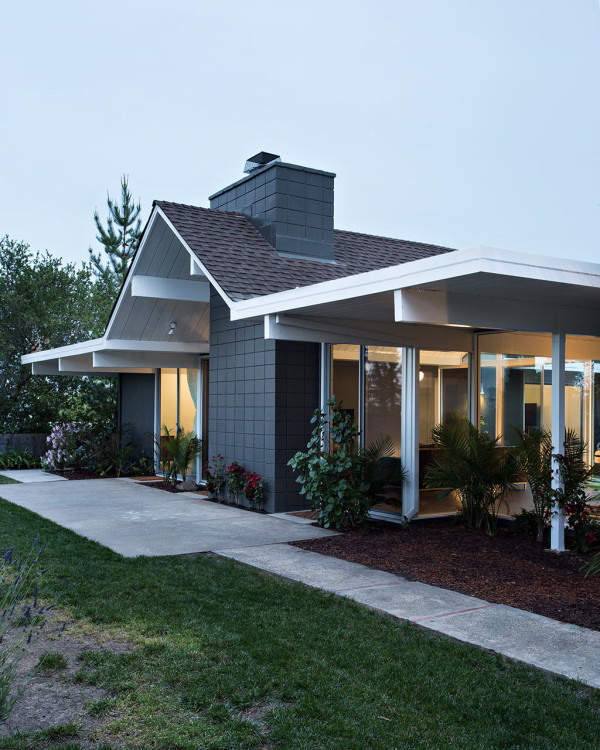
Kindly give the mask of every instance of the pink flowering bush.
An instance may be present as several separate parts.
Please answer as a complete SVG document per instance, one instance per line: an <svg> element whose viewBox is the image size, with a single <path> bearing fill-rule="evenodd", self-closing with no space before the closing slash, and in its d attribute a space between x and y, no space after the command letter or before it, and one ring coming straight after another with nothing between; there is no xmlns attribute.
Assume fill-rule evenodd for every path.
<svg viewBox="0 0 600 750"><path fill-rule="evenodd" d="M42 465L47 471L62 470L69 468L80 468L86 456L85 442L83 439L84 427L76 423L60 423L55 425L47 439L48 450L41 458Z"/></svg>

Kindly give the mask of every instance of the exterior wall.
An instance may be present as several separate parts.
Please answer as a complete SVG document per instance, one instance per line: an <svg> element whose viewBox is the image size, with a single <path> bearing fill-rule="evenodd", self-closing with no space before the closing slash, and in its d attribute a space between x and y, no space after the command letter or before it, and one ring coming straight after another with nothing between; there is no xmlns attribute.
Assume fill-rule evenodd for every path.
<svg viewBox="0 0 600 750"><path fill-rule="evenodd" d="M214 209L240 212L247 216L266 240L280 252L314 257L326 260L334 260L334 174L289 164L275 163L218 192L210 198L210 206Z"/></svg>
<svg viewBox="0 0 600 750"><path fill-rule="evenodd" d="M299 487L286 463L295 451L305 447L310 431L309 420L318 404L319 345L265 340L263 322L246 321L230 322L228 307L214 290L211 295L208 458L220 453L227 465L235 459L247 470L254 470L268 483L267 511L277 512L305 507L304 498L299 495Z"/></svg>
<svg viewBox="0 0 600 750"><path fill-rule="evenodd" d="M144 453L149 456L153 456L153 450L155 383L155 374L124 373L119 376L119 427L129 428L131 435L131 440L138 444Z"/></svg>

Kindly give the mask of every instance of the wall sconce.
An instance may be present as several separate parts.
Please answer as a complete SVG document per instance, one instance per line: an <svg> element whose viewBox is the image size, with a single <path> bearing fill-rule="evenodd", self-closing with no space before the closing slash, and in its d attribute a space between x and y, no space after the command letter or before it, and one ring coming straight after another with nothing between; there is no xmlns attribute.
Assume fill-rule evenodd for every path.
<svg viewBox="0 0 600 750"><path fill-rule="evenodd" d="M177 323L173 321L169 323L169 328L168 335L172 336L177 326Z"/></svg>
<svg viewBox="0 0 600 750"><path fill-rule="evenodd" d="M424 379L425 375L424 371L420 370L419 373L419 379L420 383Z"/></svg>

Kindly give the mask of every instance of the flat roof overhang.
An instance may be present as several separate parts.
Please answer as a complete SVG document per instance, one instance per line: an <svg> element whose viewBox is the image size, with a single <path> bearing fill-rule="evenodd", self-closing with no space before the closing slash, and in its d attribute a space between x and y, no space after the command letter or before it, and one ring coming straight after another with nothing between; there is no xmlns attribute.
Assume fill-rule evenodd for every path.
<svg viewBox="0 0 600 750"><path fill-rule="evenodd" d="M199 355L208 353L209 347L208 342L176 342L113 340L102 338L24 355L21 359L23 364L31 364L33 375L72 375L104 377L113 377L122 373L152 373L158 368L197 368Z"/></svg>
<svg viewBox="0 0 600 750"><path fill-rule="evenodd" d="M340 328L351 324L366 330L384 330L380 324L386 324L391 337L395 332L410 336L410 330L417 326L428 330L443 328L446 336L452 329L487 330L511 330L545 333L559 332L583 336L600 336L600 264L545 257L483 247L478 247L448 253L392 267L235 303L230 314L233 321L265 316L272 328L285 320L288 324L304 320Z"/></svg>

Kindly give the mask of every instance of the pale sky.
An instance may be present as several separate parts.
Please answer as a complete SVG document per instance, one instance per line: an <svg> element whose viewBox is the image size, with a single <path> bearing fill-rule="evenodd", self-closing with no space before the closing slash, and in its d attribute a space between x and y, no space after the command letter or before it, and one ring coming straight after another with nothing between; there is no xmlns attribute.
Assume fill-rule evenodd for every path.
<svg viewBox="0 0 600 750"><path fill-rule="evenodd" d="M86 260L88 245L95 245L94 209L106 215L106 193L118 196L120 176L125 172L147 218L153 198L208 206L207 196L241 177L245 159L261 149L278 153L286 161L336 172L335 225L339 228L459 247L483 245L600 262L600 11L598 0L340 0L101 1L34 0L0 5L0 74L2 103L0 122L0 232L72 261Z"/></svg>

